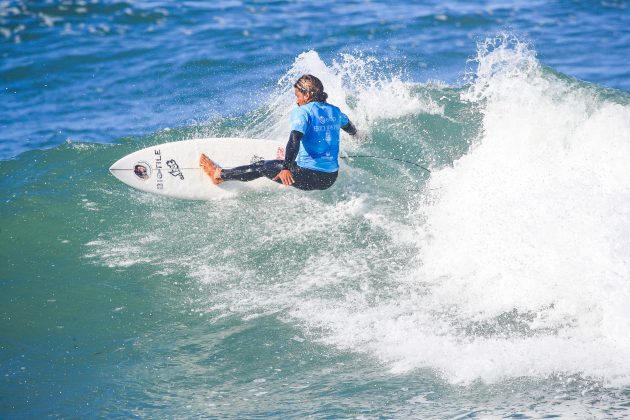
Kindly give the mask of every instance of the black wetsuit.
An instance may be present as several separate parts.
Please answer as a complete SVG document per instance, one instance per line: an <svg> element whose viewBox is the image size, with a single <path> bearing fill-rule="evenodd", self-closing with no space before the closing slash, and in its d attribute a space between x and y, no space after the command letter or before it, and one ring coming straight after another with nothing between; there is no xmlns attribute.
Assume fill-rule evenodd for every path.
<svg viewBox="0 0 630 420"><path fill-rule="evenodd" d="M221 179L226 180L251 181L263 176L272 179L277 176L280 171L286 169L290 170L294 180L293 187L303 190L324 190L332 186L337 178L338 172L326 172L309 169L298 166L295 161L299 150L301 140L304 135L300 132L295 130L291 132L289 140L286 147L284 160L262 160L249 165L232 168L224 168L221 173ZM356 134L356 127L349 121L342 129L352 135ZM275 182L281 183L279 179Z"/></svg>

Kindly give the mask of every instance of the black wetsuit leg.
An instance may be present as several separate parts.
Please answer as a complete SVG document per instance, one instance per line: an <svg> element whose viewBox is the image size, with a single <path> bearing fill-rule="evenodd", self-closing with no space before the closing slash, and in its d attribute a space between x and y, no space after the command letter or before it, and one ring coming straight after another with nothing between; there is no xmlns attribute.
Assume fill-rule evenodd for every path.
<svg viewBox="0 0 630 420"><path fill-rule="evenodd" d="M231 168L224 168L221 172L221 178L226 181L231 180L235 180L247 182L264 176L272 180L282 169L283 161L281 160L262 160L252 164Z"/></svg>
<svg viewBox="0 0 630 420"><path fill-rule="evenodd" d="M259 161L252 164L228 169L224 168L221 173L221 178L226 181L231 180L235 180L247 182L259 178L263 176L272 179L282 170L284 161L280 160L268 160L266 161ZM295 182L292 186L301 190L323 190L328 188L333 185L336 180L338 173L334 172L330 173L312 170L300 167L294 161L290 168L292 174ZM278 179L276 182L282 182Z"/></svg>

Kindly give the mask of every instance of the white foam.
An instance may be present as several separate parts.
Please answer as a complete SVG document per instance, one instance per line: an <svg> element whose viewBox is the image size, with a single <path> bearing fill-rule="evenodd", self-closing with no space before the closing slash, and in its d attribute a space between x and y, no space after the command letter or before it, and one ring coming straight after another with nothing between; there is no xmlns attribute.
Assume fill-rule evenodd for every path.
<svg viewBox="0 0 630 420"><path fill-rule="evenodd" d="M477 78L464 98L483 105L483 133L476 146L451 167L433 173L429 187L436 192L429 205L423 206L418 216L427 222L418 228L421 265L409 281L423 286L425 293L414 297L418 305L404 321L389 308L375 314L370 341L373 351L399 371L428 366L437 369L453 382L469 382L479 378L490 381L517 376L543 376L558 372L578 372L612 382L630 383L630 304L630 173L627 163L630 159L630 107L598 100L593 91L544 73L531 51L524 44L504 39L481 45ZM501 327L501 317L510 319Z"/></svg>

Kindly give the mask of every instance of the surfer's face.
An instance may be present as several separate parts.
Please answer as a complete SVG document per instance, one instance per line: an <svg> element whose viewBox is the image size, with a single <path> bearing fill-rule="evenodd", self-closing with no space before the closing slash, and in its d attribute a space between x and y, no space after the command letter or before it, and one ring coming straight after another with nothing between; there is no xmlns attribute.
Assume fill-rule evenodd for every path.
<svg viewBox="0 0 630 420"><path fill-rule="evenodd" d="M307 103L311 99L311 95L307 92L305 93L298 89L299 88L294 88L297 101L296 101L298 106L301 106Z"/></svg>

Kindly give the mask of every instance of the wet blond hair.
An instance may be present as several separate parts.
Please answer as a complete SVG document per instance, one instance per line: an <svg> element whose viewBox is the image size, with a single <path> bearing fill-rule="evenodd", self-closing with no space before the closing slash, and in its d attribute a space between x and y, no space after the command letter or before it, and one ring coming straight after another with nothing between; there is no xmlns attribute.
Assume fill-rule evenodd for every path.
<svg viewBox="0 0 630 420"><path fill-rule="evenodd" d="M303 93L308 93L312 96L309 102L326 102L328 95L324 90L323 84L318 78L314 76L309 74L305 74L298 79L294 86Z"/></svg>

